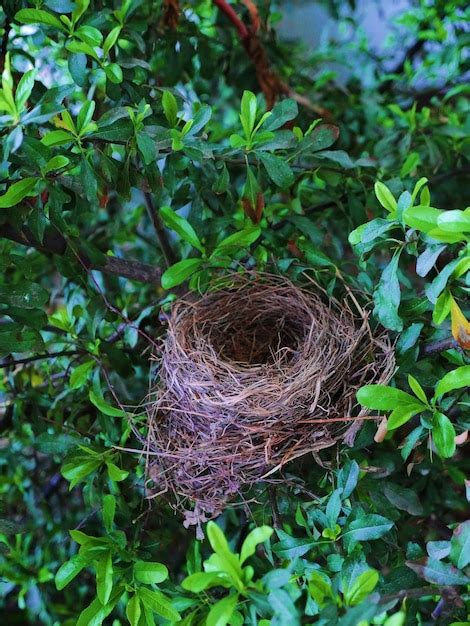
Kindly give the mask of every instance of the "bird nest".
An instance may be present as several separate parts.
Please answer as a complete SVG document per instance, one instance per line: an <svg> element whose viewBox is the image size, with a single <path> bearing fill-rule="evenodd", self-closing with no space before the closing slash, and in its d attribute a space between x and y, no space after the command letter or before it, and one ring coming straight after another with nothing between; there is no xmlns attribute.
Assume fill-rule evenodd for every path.
<svg viewBox="0 0 470 626"><path fill-rule="evenodd" d="M148 399L147 472L152 496L168 491L174 493L176 506L185 513L185 525L198 524L220 513L228 501L258 481L266 480L287 463L308 453L314 453L341 441L351 444L367 412L359 407L355 398L358 387L370 383L387 383L394 369L393 349L386 335L372 333L367 316L351 293L344 303L328 298L318 289L300 289L284 278L269 276L236 275L215 286L196 301L180 300L174 304L168 319L168 329L158 356L153 357L157 364L157 379Z"/></svg>

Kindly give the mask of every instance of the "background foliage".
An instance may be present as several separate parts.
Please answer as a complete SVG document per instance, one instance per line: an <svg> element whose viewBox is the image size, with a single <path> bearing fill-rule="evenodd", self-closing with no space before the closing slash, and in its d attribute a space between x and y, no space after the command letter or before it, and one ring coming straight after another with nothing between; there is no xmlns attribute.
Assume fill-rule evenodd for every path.
<svg viewBox="0 0 470 626"><path fill-rule="evenodd" d="M469 176L468 9L463 1L416 1L394 21L384 49L374 51L354 19L355 2L325 2L340 24L338 35L312 49L276 36L282 8L270 3L162 0L5 2L2 11L0 118L2 149L0 168L0 291L1 411L0 610L5 624L92 625L222 624L387 624L469 624L468 456L464 454L470 419L469 212L465 188ZM305 271L330 293L341 296L346 286L370 302L373 319L396 336L397 375L389 388L363 387L357 400L389 418L365 423L353 448L324 452L324 468L307 459L285 469L277 484L245 495L247 506L231 508L206 527L206 540L198 542L162 498L146 499L160 488L144 481L144 459L122 449L138 447L123 409L140 404L149 386L149 340L164 332L165 306L186 285L202 291L215 273L246 267L285 273L297 281Z"/></svg>

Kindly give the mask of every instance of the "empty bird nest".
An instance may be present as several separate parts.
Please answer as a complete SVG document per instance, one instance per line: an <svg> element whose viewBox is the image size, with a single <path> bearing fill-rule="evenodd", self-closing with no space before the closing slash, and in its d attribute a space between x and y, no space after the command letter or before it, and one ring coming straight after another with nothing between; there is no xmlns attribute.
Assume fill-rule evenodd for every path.
<svg viewBox="0 0 470 626"><path fill-rule="evenodd" d="M343 303L329 298L316 286L303 290L282 277L245 274L226 277L198 299L182 299L174 304L168 319L168 328L159 352L154 358L157 366L155 381L148 398L147 473L150 496L169 491L176 506L185 513L185 525L197 524L219 514L228 501L258 481L269 479L289 461L330 446L340 440L351 444L365 414L355 399L357 389L366 383L386 383L394 368L393 349L385 334L373 335L367 317L351 293Z"/></svg>

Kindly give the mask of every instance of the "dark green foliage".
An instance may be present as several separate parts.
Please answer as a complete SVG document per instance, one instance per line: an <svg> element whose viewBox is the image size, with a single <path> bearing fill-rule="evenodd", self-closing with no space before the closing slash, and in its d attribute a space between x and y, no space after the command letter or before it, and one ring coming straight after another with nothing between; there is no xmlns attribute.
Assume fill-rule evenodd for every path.
<svg viewBox="0 0 470 626"><path fill-rule="evenodd" d="M353 39L338 38L307 52L300 44L276 38L277 7L259 2L259 16L241 1L230 4L241 22L236 26L225 2L160 0L48 0L36 2L8 0L2 4L0 119L0 359L0 614L5 624L150 626L154 624L283 626L311 623L323 626L469 624L469 461L464 452L470 421L470 210L468 206L469 134L467 2L417 1L394 22L387 52L372 51L355 26ZM348 289L369 309L374 324L385 326L396 340L397 371L390 386L363 386L357 398L383 420L366 420L352 448L323 450L324 468L308 457L285 467L276 484L244 494L246 506L233 507L205 527L206 541L197 541L160 494L165 485L156 475L147 481L138 433L145 435L146 419L139 407L128 420L128 407L138 407L149 390L151 342L165 333L165 306L185 289L204 290L215 275L245 268L274 271L300 281L304 272L329 294L340 298ZM273 66L255 69L243 29L256 24L262 20L257 39ZM327 2L330 9L351 26L348 10L357 3ZM348 69L340 86L331 67ZM270 112L265 104L281 94Z"/></svg>

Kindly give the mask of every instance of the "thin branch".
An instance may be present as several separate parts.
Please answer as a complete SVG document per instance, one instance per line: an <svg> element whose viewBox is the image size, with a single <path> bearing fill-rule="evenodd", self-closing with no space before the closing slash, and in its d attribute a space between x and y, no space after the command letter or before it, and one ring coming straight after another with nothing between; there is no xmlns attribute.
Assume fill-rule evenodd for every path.
<svg viewBox="0 0 470 626"><path fill-rule="evenodd" d="M144 192L144 196L146 205L147 212L155 230L156 235L167 266L173 265L177 260L171 246L163 223L155 207L152 196L149 192Z"/></svg>
<svg viewBox="0 0 470 626"><path fill-rule="evenodd" d="M92 262L83 251L79 251L78 254L80 262L88 269L95 269L107 274L118 276L145 283L152 284L159 284L161 276L161 269L138 261L106 256L105 260L103 264ZM43 243L39 242L28 228L17 230L7 223L0 226L0 236L26 246L31 247L45 254L56 254L60 256L64 255L67 249L67 241L60 233L46 233Z"/></svg>
<svg viewBox="0 0 470 626"><path fill-rule="evenodd" d="M443 352L450 349L454 349L461 350L460 346L456 340L452 338L447 338L445 339L439 340L425 344L422 347L420 353L421 356L428 356L437 353Z"/></svg>
<svg viewBox="0 0 470 626"><path fill-rule="evenodd" d="M1 362L0 363L0 369L15 366L21 364L27 364L36 361L45 359L56 358L66 356L74 356L81 353L81 350L66 350L53 353L38 354L33 356L20 359L7 359Z"/></svg>
<svg viewBox="0 0 470 626"><path fill-rule="evenodd" d="M5 19L4 28L4 33L2 37L0 52L0 75L4 69L9 37L11 26L11 21L8 15Z"/></svg>
<svg viewBox="0 0 470 626"><path fill-rule="evenodd" d="M232 7L224 0L213 0L215 5L223 12L236 28L239 36L243 43L249 38L250 34L246 26L238 16Z"/></svg>

